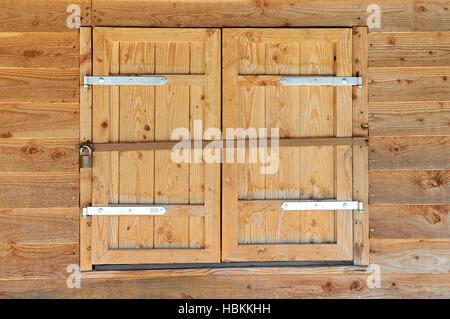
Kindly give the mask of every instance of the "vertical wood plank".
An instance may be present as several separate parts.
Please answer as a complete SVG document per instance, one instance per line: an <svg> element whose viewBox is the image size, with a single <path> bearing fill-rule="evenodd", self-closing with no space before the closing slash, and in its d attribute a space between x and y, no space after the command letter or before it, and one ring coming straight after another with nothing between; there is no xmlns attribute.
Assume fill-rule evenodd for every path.
<svg viewBox="0 0 450 319"><path fill-rule="evenodd" d="M154 157L153 152L120 152L120 181L119 190L120 194L119 199L120 204L152 204L154 193L154 175L153 166ZM119 248L153 248L153 216L119 216L118 234Z"/></svg>
<svg viewBox="0 0 450 319"><path fill-rule="evenodd" d="M203 158L203 154L201 150L192 150L191 159L195 164L189 164L189 204L203 204L205 192L205 165L202 164ZM189 125L191 134L197 134L190 137L196 140L203 140L203 132L196 132L194 126L194 121L202 121L202 127L205 125L205 114L208 110L208 106L206 88L202 86L190 86L190 121ZM203 248L205 244L204 240L205 232L204 216L189 216L189 248ZM190 74L204 74L205 63L204 42L190 42Z"/></svg>
<svg viewBox="0 0 450 319"><path fill-rule="evenodd" d="M93 142L102 143L119 142L119 87L95 87L93 93ZM93 192L92 201L93 205L98 205L117 204L119 201L119 178L118 174L119 170L119 159L118 152L112 152L110 153L100 153L94 154L93 161ZM115 75L119 74L119 43L106 41L101 31L94 29L94 61L93 72L97 75ZM93 238L97 239L92 242L93 264L110 248L118 248L118 216L106 217L93 216L92 220L93 224Z"/></svg>
<svg viewBox="0 0 450 319"><path fill-rule="evenodd" d="M141 142L154 140L154 87L124 86L120 88L120 142ZM152 204L154 200L154 151L145 151L141 152L120 152L119 200L121 204ZM153 248L153 236L154 218L150 216L120 216L118 233L119 243L119 248ZM120 42L120 74L155 74L154 43L130 42Z"/></svg>
<svg viewBox="0 0 450 319"><path fill-rule="evenodd" d="M155 140L171 140L172 129L183 127L189 129L190 88L183 86L165 86L156 88L155 103ZM189 164L183 163L174 163L170 157L170 151L155 151L155 203L172 203L185 204L189 202ZM174 73L188 74L190 70L190 44L185 42L169 42L165 43L156 43L155 50L155 73L168 74ZM154 248L168 247L175 248L185 248L189 246L189 222L188 217L158 217L154 217L155 221Z"/></svg>
<svg viewBox="0 0 450 319"><path fill-rule="evenodd" d="M329 146L321 147L306 147L302 149L300 166L301 186L301 198L306 199L313 199L334 198L335 194L334 180L335 172L333 162L333 147ZM325 137L334 135L334 89L329 87L300 87L300 137ZM326 41L306 41L301 43L300 62L300 75L327 75L334 73L335 56L333 43ZM333 212L322 211L324 212L301 212L301 243L330 243L335 242L335 217Z"/></svg>
<svg viewBox="0 0 450 319"><path fill-rule="evenodd" d="M92 141L92 87L83 87L83 78L88 75L92 75L92 60L91 56L92 52L92 29L87 27L82 27L80 30L80 143L88 142ZM85 271L92 270L92 257L91 253L92 245L92 217L80 218L80 270ZM80 168L80 209L91 204L92 200L92 168Z"/></svg>
<svg viewBox="0 0 450 319"><path fill-rule="evenodd" d="M268 129L279 128L280 139L300 137L300 104L298 87L276 87L266 87L266 124ZM300 148L279 148L279 168L276 173L266 175L266 199L300 199ZM300 243L300 212L281 213L277 211L266 211L266 242L271 244L278 243ZM272 74L299 75L300 47L298 42L290 43L266 43L266 74Z"/></svg>
<svg viewBox="0 0 450 319"><path fill-rule="evenodd" d="M221 193L221 182L220 163L214 164L206 164L204 168L205 172L205 177L204 198L206 215L204 219L204 238L205 246L212 261L217 262L221 262L221 201L220 197ZM221 128L221 58L221 30L217 29L207 31L209 36L205 44L205 62L206 68L205 72L208 76L209 80L206 86L206 101L205 110L207 110L205 123L207 127L216 127Z"/></svg>
<svg viewBox="0 0 450 319"><path fill-rule="evenodd" d="M239 90L239 104L238 113L239 119L236 126L246 129L251 128L257 129L266 127L265 100L265 87L242 87L237 89ZM260 165L249 163L250 156L249 155L252 150L246 149L245 163L238 164L238 199L265 199L265 175L260 174ZM244 37L238 41L238 55L239 61L238 66L240 74L265 74L266 67L265 44L252 41L250 37ZM250 212L239 212L239 242L247 244L265 243L266 237L266 224L265 211L254 211Z"/></svg>
<svg viewBox="0 0 450 319"><path fill-rule="evenodd" d="M354 234L354 265L367 265L370 263L369 258L369 222L368 167L368 146L353 146L353 200L363 201L365 205L363 214L357 211L353 212ZM369 133L368 126L368 69L367 27L355 27L353 30L353 76L363 76L363 84L362 88L355 87L353 90L353 135L368 137Z"/></svg>
<svg viewBox="0 0 450 319"><path fill-rule="evenodd" d="M352 199L352 151L350 147L346 146L335 146L336 196L336 200L347 200ZM352 100L352 87L344 86L338 86L336 89L336 97L335 136L340 137L347 137L352 136L352 131L353 123L352 119L353 115ZM336 72L336 76L348 76L352 75L352 29L346 29L341 40L336 43L336 61L337 59ZM353 259L353 240L352 236L353 222L353 217L351 213L341 211L336 214L336 226L337 232L336 236L337 242L345 254L349 256L349 259Z"/></svg>
<svg viewBox="0 0 450 319"><path fill-rule="evenodd" d="M239 228L238 219L238 172L237 165L224 162L222 166L222 179L223 177L222 190L222 261L228 261L230 256L237 246L239 238L238 237ZM227 88L223 93L222 106L223 104L223 129L234 127L239 122L238 99L234 92L238 92L239 88L237 84L239 55L238 44L237 40L232 29L223 29L222 56L223 57L222 66L223 86Z"/></svg>

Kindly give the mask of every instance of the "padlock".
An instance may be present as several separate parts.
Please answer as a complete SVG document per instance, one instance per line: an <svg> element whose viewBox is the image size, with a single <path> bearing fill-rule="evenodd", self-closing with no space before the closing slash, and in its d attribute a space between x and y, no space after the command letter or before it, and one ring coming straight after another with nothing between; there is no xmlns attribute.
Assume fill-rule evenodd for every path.
<svg viewBox="0 0 450 319"><path fill-rule="evenodd" d="M92 168L92 149L90 146L86 145L80 145L79 150L79 158L80 168Z"/></svg>

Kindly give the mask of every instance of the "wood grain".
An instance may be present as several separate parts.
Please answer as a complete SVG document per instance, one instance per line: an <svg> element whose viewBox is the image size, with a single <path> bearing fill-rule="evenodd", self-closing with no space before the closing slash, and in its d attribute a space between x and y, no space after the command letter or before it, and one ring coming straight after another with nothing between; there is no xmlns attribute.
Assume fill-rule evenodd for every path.
<svg viewBox="0 0 450 319"><path fill-rule="evenodd" d="M118 0L94 0L93 5L93 26L132 26L199 27L229 27L233 26L260 27L348 27L367 25L367 19L371 13L367 11L368 2L364 0L356 0L352 1L340 0L331 2L324 0L313 0L295 1L291 0L267 1L237 0L231 3L226 1L213 1L177 0L168 2L163 0L135 0L126 2ZM421 1L405 0L380 0L376 2L382 9L382 18L381 31L450 30L448 19L448 1L436 0Z"/></svg>
<svg viewBox="0 0 450 319"><path fill-rule="evenodd" d="M0 103L0 116L2 120L0 123L0 139L44 139L62 138L69 139L78 139L79 129L79 105L74 103L72 104L50 103L18 103L14 102L8 103Z"/></svg>
<svg viewBox="0 0 450 319"><path fill-rule="evenodd" d="M415 32L395 33L373 32L369 34L369 67L437 67L441 66L443 67L450 66L450 32Z"/></svg>
<svg viewBox="0 0 450 319"><path fill-rule="evenodd" d="M363 78L363 87L353 87L353 136L358 136L367 137L369 132L368 93L368 81L369 83L368 74L368 29L364 27L353 28L352 46L353 76L358 76Z"/></svg>
<svg viewBox="0 0 450 319"><path fill-rule="evenodd" d="M221 275L206 275L196 277L194 287L192 283L192 276L187 275L173 278L163 277L155 278L151 275L155 271L139 271L139 277L114 275L103 278L87 278L82 275L81 289L67 289L65 280L22 280L19 285L15 280L1 281L2 289L1 296L5 298L90 298L94 297L99 298L220 298L360 298L450 298L450 291L442 284L450 281L450 274L383 274L380 288L374 289L369 289L366 284L367 274L356 273L321 275L263 275L255 276L254 274L233 276Z"/></svg>
<svg viewBox="0 0 450 319"><path fill-rule="evenodd" d="M368 146L362 146L354 145L352 150L353 152L353 200L362 201L365 205L363 214L357 211L353 211L353 230L354 262L355 265L369 265L369 229L370 209L368 204L369 200L368 157ZM354 27L353 31L352 46L353 76L359 76L363 78L363 87L353 87L352 91L353 126L352 136L363 136L368 137L369 133L368 90L368 29L363 27Z"/></svg>
<svg viewBox="0 0 450 319"><path fill-rule="evenodd" d="M0 16L2 23L0 26L0 31L71 31L75 33L77 29L71 29L67 28L67 19L70 14L66 10L68 5L73 4L79 4L81 13L81 25L89 25L91 22L91 0L23 0L19 1L0 0L0 6L2 9Z"/></svg>
<svg viewBox="0 0 450 319"><path fill-rule="evenodd" d="M17 208L15 209L0 209L0 245L9 244L36 244L43 243L47 244L68 243L77 243L79 238L79 231L78 227L79 219L79 212L78 208Z"/></svg>
<svg viewBox="0 0 450 319"><path fill-rule="evenodd" d="M189 112L189 103L184 102L190 100L190 87L182 86L174 87L160 87L155 89L155 123L162 123L156 126L155 140L170 140L172 130L181 127L189 129L190 125ZM155 151L155 201L162 204L169 203L187 204L189 200L189 165L182 163L176 163L171 160L169 151ZM157 44L155 48L155 62L157 74L171 74L176 73L187 74L190 70L190 42L166 42ZM154 217L155 221L154 247L159 248L189 248L189 217Z"/></svg>
<svg viewBox="0 0 450 319"><path fill-rule="evenodd" d="M78 33L74 32L2 32L0 35L0 68L4 67L8 68L17 67L34 68L32 67L61 68L75 68L79 67L79 54L78 50L79 44L78 37Z"/></svg>
<svg viewBox="0 0 450 319"><path fill-rule="evenodd" d="M375 102L369 103L370 136L392 136L415 135L450 135L450 102L422 102Z"/></svg>
<svg viewBox="0 0 450 319"><path fill-rule="evenodd" d="M370 169L450 169L450 136L411 137L406 136L402 137L378 137L370 139L369 166Z"/></svg>
<svg viewBox="0 0 450 319"><path fill-rule="evenodd" d="M383 273L445 273L450 272L450 241L446 240L423 240L419 239L405 240L379 239L372 239L370 242L371 257L371 262L380 265Z"/></svg>
<svg viewBox="0 0 450 319"><path fill-rule="evenodd" d="M371 213L370 219L371 239L411 239L415 238L426 239L446 239L450 238L450 205L370 205Z"/></svg>
<svg viewBox="0 0 450 319"><path fill-rule="evenodd" d="M78 264L78 250L79 252L78 244L42 244L22 244L0 245L0 287L2 284L2 279L13 279L17 280L32 279L45 279L43 280L54 279L65 280L67 275L66 268L69 264Z"/></svg>
<svg viewBox="0 0 450 319"><path fill-rule="evenodd" d="M411 68L400 68L379 67L375 68L369 68L369 102L386 102L409 101L445 101L450 100L450 67L430 68L419 67Z"/></svg>
<svg viewBox="0 0 450 319"><path fill-rule="evenodd" d="M241 164L234 168L224 163L223 206L223 261L323 260L353 260L353 243L351 231L351 214L336 216L331 212L291 212L287 214L262 206L253 211L239 211L239 203L230 203L231 198L235 201L252 199L256 200L344 198L352 197L352 181L351 154L348 146L315 146L301 148L280 146L279 169L273 174L260 174L260 165L248 163ZM328 87L289 87L260 85L251 81L241 87L237 82L240 74L250 78L289 74L334 74L344 76L352 74L351 45L351 29L333 29L326 33L321 30L277 29L225 29L223 46L224 100L223 114L225 127L235 127L236 123L245 128L278 128L281 139L337 136L341 137L352 136L351 88L335 89ZM234 138L244 138L238 134Z"/></svg>
<svg viewBox="0 0 450 319"><path fill-rule="evenodd" d="M46 68L42 69L38 68L15 68L11 69L5 68L0 68L0 81L1 89L0 94L2 102L27 102L72 103L79 103L79 69L66 69Z"/></svg>
<svg viewBox="0 0 450 319"><path fill-rule="evenodd" d="M373 170L369 172L369 178L370 204L449 204L450 196L450 170L395 170L391 171L377 170Z"/></svg>
<svg viewBox="0 0 450 319"><path fill-rule="evenodd" d="M154 87L120 87L119 141L124 142L142 142L146 140L154 140L155 131L154 116L155 109L154 102ZM144 152L119 152L119 204L154 204L154 151ZM154 237L154 218L150 216L120 216L118 222L118 234L119 248L152 248ZM155 74L154 57L154 43L125 42L120 44L120 73L125 74Z"/></svg>
<svg viewBox="0 0 450 319"><path fill-rule="evenodd" d="M280 138L299 137L300 133L299 121L300 117L300 93L298 88L274 87L265 87L265 123L267 128L273 128L278 127L280 131ZM264 198L279 199L296 199L300 198L300 152L300 148L280 148L279 153L279 170L274 174L260 175L258 171L260 164L253 164L253 170L261 179L265 180L264 193ZM281 214L276 211L269 210L262 213L265 215L264 230L265 243L270 244L282 243L287 244L299 244L301 237L301 220L298 211L290 214ZM258 67L264 69L267 74L281 74L298 75L300 70L300 42L286 43L265 43L265 63ZM330 236L328 228L324 227L323 236L317 240L327 242ZM254 103L252 111L256 113L261 106ZM255 228L254 233L258 237L258 232ZM318 217L318 225L322 220ZM250 46L254 45L248 40ZM251 184L251 181L243 183ZM240 178L246 179L245 175Z"/></svg>
<svg viewBox="0 0 450 319"><path fill-rule="evenodd" d="M78 207L78 202L79 180L78 173L56 173L26 174L15 173L11 174L0 174L0 208L56 207Z"/></svg>
<svg viewBox="0 0 450 319"><path fill-rule="evenodd" d="M79 140L13 140L7 139L5 140L0 140L0 172L16 172L20 173L27 172L78 172L78 152L74 149Z"/></svg>
<svg viewBox="0 0 450 319"><path fill-rule="evenodd" d="M80 114L79 119L79 139L80 143L86 143L92 140L92 91L92 87L87 87L81 86L82 79L86 76L92 75L92 29L88 27L80 28L79 41L80 94L79 110ZM92 270L92 218L79 218L79 240L80 246L79 250L80 260L80 270L85 271ZM90 205L92 202L92 168L80 168L79 205L80 208Z"/></svg>

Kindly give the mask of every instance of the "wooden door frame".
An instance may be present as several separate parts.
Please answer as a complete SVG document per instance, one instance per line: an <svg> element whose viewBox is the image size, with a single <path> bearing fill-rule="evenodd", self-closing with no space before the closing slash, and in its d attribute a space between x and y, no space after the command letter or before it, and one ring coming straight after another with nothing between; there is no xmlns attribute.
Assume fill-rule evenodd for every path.
<svg viewBox="0 0 450 319"><path fill-rule="evenodd" d="M353 199L363 201L365 205L365 210L363 214L353 211L353 234L354 254L353 263L356 267L369 265L369 213L368 178L368 145L353 146L353 161L359 165L353 165ZM353 27L353 75L363 77L363 87L353 87L353 136L368 137L368 54L367 27ZM87 143L92 142L92 87L83 87L83 76L92 75L92 33L93 27L82 27L79 34L80 38L80 143ZM85 271L92 270L92 227L91 218L81 218L81 208L92 203L91 183L92 177L92 169L82 168L80 172L80 270ZM283 268L273 267L274 274L282 272ZM337 267L325 267L330 270Z"/></svg>

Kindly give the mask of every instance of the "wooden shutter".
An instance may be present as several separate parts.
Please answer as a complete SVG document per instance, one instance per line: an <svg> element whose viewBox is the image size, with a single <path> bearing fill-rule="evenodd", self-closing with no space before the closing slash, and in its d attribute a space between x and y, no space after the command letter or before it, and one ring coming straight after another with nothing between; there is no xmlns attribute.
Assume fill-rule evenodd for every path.
<svg viewBox="0 0 450 319"><path fill-rule="evenodd" d="M165 216L92 216L92 253L92 264L186 263L220 261L220 164L175 164L170 157L170 150L156 150L95 152L93 162L92 205L125 204L160 204L167 208ZM169 82L163 86L95 86L93 93L93 143L154 142L169 141L173 129L180 127L192 129L193 120L203 120L204 127L220 127L220 30L208 29L141 29L95 28L93 32L93 75L115 75L154 74L166 76Z"/></svg>
<svg viewBox="0 0 450 319"><path fill-rule="evenodd" d="M260 171L260 164L223 164L222 247L222 257L224 261L340 261L353 260L352 211L282 211L281 206L284 200L327 199L352 200L352 145L323 145L303 147L280 147L280 160L278 173L264 176ZM280 139L322 137L352 137L352 88L348 86L280 86L279 81L281 75L307 75L352 76L352 29L223 29L223 119L224 129L238 127L249 128L280 127Z"/></svg>

